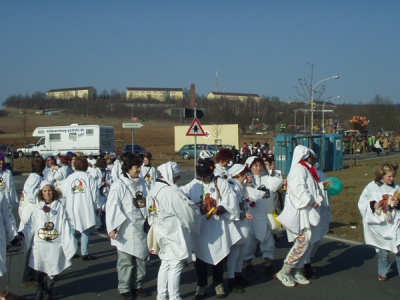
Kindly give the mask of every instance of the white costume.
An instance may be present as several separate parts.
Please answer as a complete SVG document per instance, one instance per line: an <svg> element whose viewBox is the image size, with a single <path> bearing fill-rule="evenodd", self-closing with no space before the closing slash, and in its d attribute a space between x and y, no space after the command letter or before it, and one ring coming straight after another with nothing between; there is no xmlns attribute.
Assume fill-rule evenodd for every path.
<svg viewBox="0 0 400 300"><path fill-rule="evenodd" d="M138 208L133 205L133 199L135 196L137 191L141 191L143 193L143 197L147 198L147 189L143 179L139 178L138 182L134 182L123 175L113 183L111 187L106 205L106 216L107 232L109 233L115 229L118 231L118 239L111 239L111 245L115 246L118 250L139 258L143 261L148 257L149 253L146 242L146 234L143 229L144 224L147 213L146 207L142 208Z"/></svg>
<svg viewBox="0 0 400 300"><path fill-rule="evenodd" d="M16 190L14 179L12 173L9 169L5 169L1 170L0 168L0 188L4 193L7 200L9 201L13 208L17 207L19 202Z"/></svg>
<svg viewBox="0 0 400 300"><path fill-rule="evenodd" d="M121 161L117 159L114 163L111 172L111 176L114 183L120 176L122 176L122 172L121 167L122 167L122 163Z"/></svg>
<svg viewBox="0 0 400 300"><path fill-rule="evenodd" d="M19 229L22 229L28 222L31 216L35 204L37 200L36 196L37 196L41 182L43 181L43 176L36 173L31 173L27 179L24 184L23 190L21 194L21 198L18 212L21 220L20 221Z"/></svg>
<svg viewBox="0 0 400 300"><path fill-rule="evenodd" d="M203 150L199 153L199 158L203 159L208 158L212 158L213 156L211 152L205 149Z"/></svg>
<svg viewBox="0 0 400 300"><path fill-rule="evenodd" d="M179 176L180 172L176 163L167 162L157 168L162 173L162 178L157 180L154 186L148 195L147 202L147 206L150 212L149 219L150 224L154 227L154 234L160 249L158 254L161 260L161 265L159 270L157 284L158 298L166 299L167 295L172 300L181 299L179 291L181 273L183 268L183 260L191 261L192 251L192 235L200 233L200 212L199 208L193 201L189 200L177 186L173 182L174 177Z"/></svg>
<svg viewBox="0 0 400 300"><path fill-rule="evenodd" d="M377 211L375 211L370 207L373 206L373 201L378 202L383 199L384 194L393 195L400 190L400 188L398 184L389 185L385 184L380 181L372 181L366 186L361 195L358 203L358 207L363 220L365 243L374 246L378 248L387 250L394 253L398 253L397 245L400 245L400 231L399 227L400 223L400 214L395 208L392 213L392 221L388 223L385 212L383 212L379 215Z"/></svg>
<svg viewBox="0 0 400 300"><path fill-rule="evenodd" d="M228 179L229 175L228 174L228 168L224 167L223 168L220 164L216 164L215 167L214 171L214 175L217 176L221 177L225 179Z"/></svg>
<svg viewBox="0 0 400 300"><path fill-rule="evenodd" d="M97 194L98 190L92 176L86 172L80 171L75 171L74 173L67 177L59 187L65 200L65 206L73 228L74 229L81 232L96 225L96 212L100 207Z"/></svg>
<svg viewBox="0 0 400 300"><path fill-rule="evenodd" d="M3 192L0 190L0 276L3 276L7 272L6 263L6 245L13 240L17 233L16 228L16 222L14 217L12 213L12 208L10 204L7 200Z"/></svg>
<svg viewBox="0 0 400 300"><path fill-rule="evenodd" d="M74 172L74 171L71 166L64 164L63 163L53 174L53 179L51 180L55 181L55 185L56 187L62 184L63 181L70 175Z"/></svg>
<svg viewBox="0 0 400 300"><path fill-rule="evenodd" d="M60 273L71 265L71 260L77 250L77 243L70 225L66 211L61 202L56 200L49 205L45 205L45 201L39 201L34 204L34 209L30 220L22 231L25 236L25 242L26 250L32 247L32 249L29 261L29 266L35 270L46 273L49 277ZM44 229L46 221L54 224L54 229L51 231ZM44 206L50 207L50 211L46 213L43 209ZM50 239L45 241L46 232L49 232ZM53 239L52 233L57 232L57 237Z"/></svg>
<svg viewBox="0 0 400 300"><path fill-rule="evenodd" d="M157 172L155 168L151 166L147 166L143 165L141 167L140 177L144 179L149 190L155 185L155 182L158 177L158 176Z"/></svg>
<svg viewBox="0 0 400 300"><path fill-rule="evenodd" d="M208 221L205 215L201 217L201 225L200 234L196 236L194 246L196 256L205 262L212 265L216 265L229 254L231 246L240 240L241 236L233 221L239 220L239 209L235 194L225 179L221 178L217 179L218 190L215 186L215 182L216 176L210 182L204 183L197 179L192 180L191 182L181 188L186 195L196 203L200 202L208 192L211 198L217 200L217 206L223 206L226 211L221 216L213 215Z"/></svg>

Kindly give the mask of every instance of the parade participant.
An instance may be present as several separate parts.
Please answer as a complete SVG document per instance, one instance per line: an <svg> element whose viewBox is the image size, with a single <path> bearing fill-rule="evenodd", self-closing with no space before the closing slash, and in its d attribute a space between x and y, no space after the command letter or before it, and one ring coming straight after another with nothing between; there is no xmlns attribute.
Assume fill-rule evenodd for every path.
<svg viewBox="0 0 400 300"><path fill-rule="evenodd" d="M151 165L151 159L152 155L146 154L143 158L143 164L141 168L141 171L140 176L144 179L149 190L153 187L158 176L156 169Z"/></svg>
<svg viewBox="0 0 400 300"><path fill-rule="evenodd" d="M293 287L296 283L304 285L311 282L303 276L302 269L305 261L312 249L311 245L319 239L319 225L320 221L319 208L323 200L323 194L318 184L320 180L314 165L316 161L315 153L310 149L302 145L298 145L294 150L292 164L287 179L287 183L288 187L285 202L285 206L281 214L277 218L286 229L289 242L295 242L286 257L282 269L277 273L277 277L286 287ZM294 268L294 275L290 274Z"/></svg>
<svg viewBox="0 0 400 300"><path fill-rule="evenodd" d="M43 180L43 172L45 168L46 164L45 160L41 157L34 157L31 162L32 173L28 177L24 184L19 207L18 211L20 218L20 223L19 228L21 229L28 223L30 219L37 200L36 196L38 192L40 184ZM29 286L35 281L33 269L29 267L29 257L30 253L28 250L26 258L23 276L23 284Z"/></svg>
<svg viewBox="0 0 400 300"><path fill-rule="evenodd" d="M44 180L53 181L53 176L55 172L58 168L57 161L55 157L56 156L49 155L45 157L46 166L43 172L43 176Z"/></svg>
<svg viewBox="0 0 400 300"><path fill-rule="evenodd" d="M70 164L70 159L69 157L65 155L66 156L61 156L61 164L58 168L53 174L53 180L55 184L56 188L57 187L62 184L63 181L70 175L74 172Z"/></svg>
<svg viewBox="0 0 400 300"><path fill-rule="evenodd" d="M150 295L143 287L143 281L146 274L146 259L149 255L149 251L146 243L147 234L144 230L144 224L147 216L146 203L146 199L148 191L145 182L140 176L140 172L142 161L140 157L134 154L128 154L123 163L121 176L112 184L106 205L106 221L108 234L111 239L111 245L116 247L118 256L117 264L118 282L118 292L126 299L133 299L134 295L145 296Z"/></svg>
<svg viewBox="0 0 400 300"><path fill-rule="evenodd" d="M230 177L229 182L234 190L240 211L240 220L235 221L234 223L242 238L232 246L227 260L227 273L229 281L229 290L233 292L241 293L245 291L243 287L251 283L243 278L242 273L243 264L245 257L245 249L249 233L249 220L253 219L252 215L248 213L250 206L249 196L247 190L247 186L245 183L248 170L243 164L234 164L229 170Z"/></svg>
<svg viewBox="0 0 400 300"><path fill-rule="evenodd" d="M34 207L30 221L24 227L20 232L25 238L25 250L32 249L29 259L29 266L35 270L35 277L37 285L36 295L35 299L52 299L52 291L56 280L56 276L71 265L71 260L77 249L76 239L74 237L66 211L60 200L60 196L54 187L54 183L49 181L42 181L40 185L37 197L37 201L34 205Z"/></svg>
<svg viewBox="0 0 400 300"><path fill-rule="evenodd" d="M358 205L363 221L365 244L374 246L378 256L378 280L383 281L389 280L387 276L391 265L389 258L390 251L396 255L396 261L397 269L400 270L400 232L399 228L400 218L398 209L399 209L400 188L398 184L393 181L398 168L397 164L388 163L384 163L379 166L375 172L375 180L371 182L366 186L361 195L359 200Z"/></svg>
<svg viewBox="0 0 400 300"><path fill-rule="evenodd" d="M75 158L75 172L67 177L58 188L65 199L65 207L67 212L73 229L81 234L81 250L82 260L86 261L95 259L97 258L89 253L89 239L94 226L96 225L96 217L100 212L100 206L97 193L98 191L95 181L91 175L86 172L88 167L88 162L86 158L81 156Z"/></svg>
<svg viewBox="0 0 400 300"><path fill-rule="evenodd" d="M333 183L330 180L326 181L326 176L323 171L319 170L319 164L316 162L314 166L318 173L320 180L319 184L322 191L323 199L320 206L320 220L319 231L315 233L319 235L319 239L316 235L315 238L316 242L312 244L312 250L309 254L309 256L305 258L304 264L303 271L304 276L308 279L317 279L318 276L311 266L311 262L321 244L323 238L325 234L329 233L329 225L332 220L331 212L330 197L327 191L326 186Z"/></svg>
<svg viewBox="0 0 400 300"><path fill-rule="evenodd" d="M199 208L193 201L188 199L176 185L180 177L180 170L176 162L168 162L159 166L158 170L161 174L161 178L157 179L155 184L148 194L147 205L149 212L149 223L154 229L154 234L157 242L160 248L158 255L161 261L157 279L157 300L165 300L163 299L177 300L181 299L179 290L181 274L185 261L189 263L192 259L192 235L200 233L200 212Z"/></svg>
<svg viewBox="0 0 400 300"><path fill-rule="evenodd" d="M250 223L250 233L246 247L246 267L246 275L250 278L256 278L257 275L252 265L252 259L255 258L255 254L258 242L260 244L260 248L264 261L265 276L272 278L276 278L276 273L273 267L273 263L275 251L275 244L273 232L276 228L276 223L272 216L273 212L275 209L274 201L275 193L282 187L283 183L282 177L272 176L264 173L263 159L259 157L255 157L248 160L250 173L247 178L249 186L264 192L264 201L258 201L256 205L250 207L249 213L253 216L253 220Z"/></svg>
<svg viewBox="0 0 400 300"><path fill-rule="evenodd" d="M211 158L213 157L213 155L208 149L206 145L202 145L201 147L202 149L200 153L199 152L199 157L200 159Z"/></svg>
<svg viewBox="0 0 400 300"><path fill-rule="evenodd" d="M12 172L9 170L6 164L4 154L0 152L0 188L4 193L6 198L9 202L13 208L17 207L19 203L14 180Z"/></svg>
<svg viewBox="0 0 400 300"><path fill-rule="evenodd" d="M194 201L200 204L201 214L202 212L200 234L195 236L194 243L194 249L196 257L195 265L197 277L196 299L201 299L206 296L207 274L208 265L212 267L216 296L221 299L226 296L223 283L223 262L229 253L231 246L235 244L241 237L233 222L239 219L239 209L235 194L225 179L214 176L215 163L211 158L199 159L196 165L196 172L200 179L195 179L181 188L187 196Z"/></svg>
<svg viewBox="0 0 400 300"><path fill-rule="evenodd" d="M107 169L107 161L105 158L99 157L96 162L96 169L95 167L96 175L96 179L97 185L99 189L99 200L101 211L101 215L96 219L101 219L97 221L98 230L102 230L106 229L105 214L105 209L108 196L111 185L112 184L111 173L109 169Z"/></svg>
<svg viewBox="0 0 400 300"><path fill-rule="evenodd" d="M0 277L4 275L7 271L6 264L6 247L7 243L11 242L12 244L16 244L20 238L17 236L17 232L16 221L13 214L11 205L6 198L4 192L0 190Z"/></svg>
<svg viewBox="0 0 400 300"><path fill-rule="evenodd" d="M232 161L233 160L233 156L232 151L226 148L221 148L223 149L220 149L215 158L216 163L214 173L215 176L219 176L225 179L228 179L228 175L229 165Z"/></svg>
<svg viewBox="0 0 400 300"><path fill-rule="evenodd" d="M119 159L115 160L114 165L113 163L113 168L111 172L111 176L114 183L122 174L122 166L128 154L122 153L124 154L119 155Z"/></svg>

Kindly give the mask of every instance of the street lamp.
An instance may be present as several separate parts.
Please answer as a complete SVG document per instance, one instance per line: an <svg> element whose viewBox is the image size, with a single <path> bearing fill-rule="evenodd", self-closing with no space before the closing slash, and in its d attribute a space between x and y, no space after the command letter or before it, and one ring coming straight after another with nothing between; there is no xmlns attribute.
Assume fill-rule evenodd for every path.
<svg viewBox="0 0 400 300"><path fill-rule="evenodd" d="M325 122L324 115L325 109L325 105L327 102L332 100L341 98L341 96L337 96L335 97L331 97L324 101L322 108L322 133L325 134Z"/></svg>
<svg viewBox="0 0 400 300"><path fill-rule="evenodd" d="M321 80L315 84L311 91L311 102L310 100L311 106L311 110L310 108L311 116L311 128L310 132L312 136L313 132L313 122L314 104L314 95L316 87L321 83L330 80L335 79L339 79L339 76L335 76Z"/></svg>

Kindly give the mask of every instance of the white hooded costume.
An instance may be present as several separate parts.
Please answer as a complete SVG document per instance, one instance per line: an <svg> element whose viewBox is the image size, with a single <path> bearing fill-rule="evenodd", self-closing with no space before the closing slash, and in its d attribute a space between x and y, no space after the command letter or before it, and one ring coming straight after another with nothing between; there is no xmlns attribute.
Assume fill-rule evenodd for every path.
<svg viewBox="0 0 400 300"><path fill-rule="evenodd" d="M16 190L14 179L12 173L9 169L5 168L6 169L0 169L0 190L4 190L3 191L7 200L9 201L13 208L17 207L19 202Z"/></svg>
<svg viewBox="0 0 400 300"><path fill-rule="evenodd" d="M312 150L302 145L297 145L294 151L291 167L287 179L288 186L285 201L285 206L282 212L277 218L287 230L287 234L289 242L293 241L296 237L300 235L303 229L309 229L307 232L310 242L313 243L317 241L320 237L320 230L319 226L320 220L320 207L313 208L314 201L321 205L323 198L323 192L319 185L313 177L310 171L298 162L304 160L313 154Z"/></svg>
<svg viewBox="0 0 400 300"><path fill-rule="evenodd" d="M4 193L0 189L0 276L2 276L7 272L6 263L6 245L13 240L17 233L16 229L16 222L14 217L12 213L12 209L11 205L6 198Z"/></svg>

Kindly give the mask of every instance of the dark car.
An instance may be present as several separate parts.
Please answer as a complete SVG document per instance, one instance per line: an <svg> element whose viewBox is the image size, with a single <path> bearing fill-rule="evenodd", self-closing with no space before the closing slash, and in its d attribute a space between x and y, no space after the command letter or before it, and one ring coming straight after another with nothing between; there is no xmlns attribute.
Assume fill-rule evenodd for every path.
<svg viewBox="0 0 400 300"><path fill-rule="evenodd" d="M148 155L151 157L152 155L152 153L148 151L143 147L137 144L134 145L134 152L132 152L132 144L127 144L124 149L124 153L132 153L137 154L141 156Z"/></svg>

